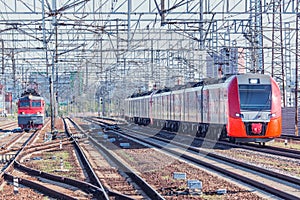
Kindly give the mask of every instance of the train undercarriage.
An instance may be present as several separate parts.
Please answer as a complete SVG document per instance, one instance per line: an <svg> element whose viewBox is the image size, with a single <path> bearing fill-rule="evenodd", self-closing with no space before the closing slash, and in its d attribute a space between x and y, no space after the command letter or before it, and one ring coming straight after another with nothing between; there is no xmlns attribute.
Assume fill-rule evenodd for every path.
<svg viewBox="0 0 300 200"><path fill-rule="evenodd" d="M225 140L229 141L233 143L244 143L253 142L265 145L265 143L270 141L274 139L274 138L251 137L252 136L255 136L249 127L251 127L251 123L244 123L247 130L247 134L250 136L246 138L240 137L228 137L226 128L226 124L213 124L203 123L185 122L170 120L162 120L154 119L146 118L134 117L132 118L127 118L126 120L133 123L144 126L150 126L162 130L164 130L181 134L185 134L198 137L205 138L213 140ZM263 130L261 134L256 136L264 136L265 131L266 133L267 124L263 124Z"/></svg>

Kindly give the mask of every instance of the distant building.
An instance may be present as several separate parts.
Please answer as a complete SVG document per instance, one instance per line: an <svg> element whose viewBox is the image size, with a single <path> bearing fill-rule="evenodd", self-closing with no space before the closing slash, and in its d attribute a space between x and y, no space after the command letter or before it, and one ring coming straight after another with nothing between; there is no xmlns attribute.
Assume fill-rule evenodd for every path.
<svg viewBox="0 0 300 200"><path fill-rule="evenodd" d="M12 93L10 92L6 92L5 97L5 109L7 114L12 114Z"/></svg>

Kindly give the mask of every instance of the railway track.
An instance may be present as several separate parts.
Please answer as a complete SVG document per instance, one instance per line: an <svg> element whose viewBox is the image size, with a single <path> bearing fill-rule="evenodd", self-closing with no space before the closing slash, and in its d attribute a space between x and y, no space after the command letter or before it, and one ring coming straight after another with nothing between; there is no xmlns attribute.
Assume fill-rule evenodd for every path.
<svg viewBox="0 0 300 200"><path fill-rule="evenodd" d="M128 195L123 195L122 199L141 199L145 198L140 194L146 195L146 198L155 199L164 199L161 195L139 176L136 172L121 161L118 157L102 144L97 139L97 135L88 135L84 133L87 131L85 131L81 128L74 122L73 123L81 132L85 134L85 135L94 146L100 151L105 154L105 157L108 157L111 162L113 162L113 165L116 166L119 172L118 173L126 174L126 177L130 178L130 183L131 185L135 185L133 189L138 191L139 192L133 194L134 198L133 198ZM108 195L114 195L116 194L112 194L112 191L116 190L116 186L120 180L121 179L111 179L112 183L109 185L115 185L113 186L115 187L110 189L106 187L107 192L108 190ZM123 189L118 186L117 187L119 189L117 194L119 195L124 192ZM128 193L128 187L125 187L126 193ZM112 173L114 170L109 169L109 173ZM117 177L117 175L113 175L113 177ZM124 183L122 180L121 183ZM128 183L125 183L126 184L128 185Z"/></svg>
<svg viewBox="0 0 300 200"><path fill-rule="evenodd" d="M15 157L6 165L1 174L2 182L5 180L12 184L17 183L40 192L50 197L61 199L108 199L105 195L105 190L104 192L97 186L91 183L79 179L71 178L62 175L69 172L63 167L62 158L61 161L61 165L56 173L45 172L37 168L32 167L35 162L31 162L35 159L37 163L41 159L42 162L48 163L48 159L55 159L52 161L60 160L52 157L45 159L42 152L56 152L64 150L71 152L68 154L73 155L73 144L76 143L75 138L71 137L50 142L44 143L43 136L39 135L41 131L36 131L25 141L20 139L18 143L20 146L16 150L17 152ZM36 143L37 140L43 141L42 143ZM77 162L84 163L81 159ZM55 155L55 153L50 153L50 155ZM91 176L87 179L91 180ZM78 176L81 173L77 172Z"/></svg>
<svg viewBox="0 0 300 200"><path fill-rule="evenodd" d="M56 190L48 184L44 181L40 181L33 176L35 171L35 175L39 175L41 178L44 174L40 171L36 171L33 169L20 164L20 160L25 157L31 152L37 152L37 148L31 149L28 145L35 137L38 133L38 131L34 131L31 135L25 142L24 139L18 142L21 146L16 155L8 164L3 171L1 175L5 180L14 184L17 183L39 191L49 196L56 198L70 199L74 199L70 192L66 192L67 188L63 193L58 191L63 189ZM42 149L47 149L47 147L42 147ZM60 177L59 175L59 180L64 180ZM48 183L50 179L51 181L51 178L48 179ZM53 175L52 180L54 176ZM23 145L22 142L23 141Z"/></svg>
<svg viewBox="0 0 300 200"><path fill-rule="evenodd" d="M145 135L141 136L142 133L134 133L135 131L130 130L126 130L126 128L122 127L122 131L119 133L127 136L125 137L130 137L156 147L161 148L165 151L187 159L191 162L197 163L225 174L238 180L241 180L246 183L253 186L272 194L278 197L286 199L299 199L300 193L300 179L288 176L271 171L255 166L251 165L224 157L213 153L203 151L198 148L192 147L178 143L174 141L171 142L168 140L153 136L153 134ZM226 162L228 164L221 166L216 166L210 163L215 163L215 159L222 160L222 162ZM230 170L225 170L234 164L234 167ZM173 149L166 148L166 146L173 146ZM189 150L189 152L190 153L186 153L185 150ZM233 171L239 171L238 173L234 173ZM182 151L176 149L184 149ZM203 155L198 157L200 153ZM247 172L251 169L251 173ZM209 160L204 161L204 159L209 159Z"/></svg>
<svg viewBox="0 0 300 200"><path fill-rule="evenodd" d="M235 148L242 149L259 152L259 153L263 153L272 155L281 156L288 158L299 159L300 161L300 152L299 150L284 148L269 145L261 146L262 145L252 143L236 144L230 142L224 141L217 141L206 139L198 138L194 138L193 141L192 146L199 147L201 147L205 140L206 145L212 147L216 149L220 148L221 149ZM159 133L155 136L157 136L168 139L167 138L169 137ZM211 146L206 144L211 143ZM192 139L188 139L189 142ZM184 136L187 137L189 136Z"/></svg>
<svg viewBox="0 0 300 200"><path fill-rule="evenodd" d="M280 138L283 139L287 139L296 141L300 141L300 136L298 136L294 135L282 134Z"/></svg>
<svg viewBox="0 0 300 200"><path fill-rule="evenodd" d="M214 148L223 148L225 149L229 147L232 148L242 148L247 150L256 151L262 153L266 153L266 154L282 156L289 158L300 159L300 152L299 150L283 148L269 145L263 146L256 144L252 143L248 143L242 144L243 143L235 144L230 142L224 141L218 141L200 138L196 138L186 135L181 135L184 136L183 141L179 141L197 147L201 147L204 142L206 146ZM159 131L161 130L154 129L155 131L152 135L163 138L168 139L173 139L175 135L172 133L165 131ZM111 128L111 124L116 127L118 121L114 120L115 119L103 118L92 118L95 120L110 126ZM290 139L296 138L295 140L299 139L299 137L295 136L291 136ZM184 138L188 138L186 140L186 142ZM286 135L282 136L285 137ZM123 125L122 128L124 127Z"/></svg>
<svg viewBox="0 0 300 200"><path fill-rule="evenodd" d="M7 151L7 148L10 146L17 140L21 137L22 137L23 134L18 133L16 134L11 133L4 135L1 139L0 145L1 149L1 154L3 151Z"/></svg>
<svg viewBox="0 0 300 200"><path fill-rule="evenodd" d="M74 137L82 137L78 135L77 130L75 130L79 127L74 127L74 125L77 125L70 119L66 119L68 120L64 120L66 131L69 137L73 138L74 143L73 144L76 150L77 154L78 154L86 172L91 183L97 187L96 189L98 190L97 195L99 199L109 199L109 196L113 196L118 198L131 199L124 195L111 191L110 191L103 187L103 185L99 179L89 161L79 144Z"/></svg>
<svg viewBox="0 0 300 200"><path fill-rule="evenodd" d="M4 123L0 125L0 130L5 130L13 128L17 126L16 122L7 122L9 123Z"/></svg>
<svg viewBox="0 0 300 200"><path fill-rule="evenodd" d="M26 145L27 140L32 137L36 133L34 132L30 132L26 133L22 133L14 134L14 133L9 135L2 139L1 144L0 157L2 165L7 163L11 160L15 158L15 157L19 152L22 148L25 143ZM1 170L5 170L5 168Z"/></svg>
<svg viewBox="0 0 300 200"><path fill-rule="evenodd" d="M283 157L291 158L300 159L300 152L299 150L283 148L274 146L268 146L262 147L258 145L254 144L247 144L243 145L239 145L239 146L245 149L251 150L253 151L257 151L274 155L285 156Z"/></svg>

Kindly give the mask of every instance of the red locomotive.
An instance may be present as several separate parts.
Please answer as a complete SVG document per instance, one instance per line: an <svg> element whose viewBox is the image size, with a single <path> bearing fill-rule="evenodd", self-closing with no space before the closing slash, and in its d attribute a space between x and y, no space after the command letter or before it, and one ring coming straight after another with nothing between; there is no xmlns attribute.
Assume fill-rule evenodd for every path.
<svg viewBox="0 0 300 200"><path fill-rule="evenodd" d="M125 108L125 118L130 121L142 125L149 125L175 132L179 132L217 139L221 139L226 138L235 142L260 142L264 143L273 139L281 136L281 97L280 90L273 78L268 75L260 74L242 74L216 79L207 79L200 82L192 87L175 90L156 90L143 95L139 94L135 94L125 100L126 104Z"/></svg>
<svg viewBox="0 0 300 200"><path fill-rule="evenodd" d="M17 102L18 108L18 124L21 128L26 130L33 129L38 129L42 127L44 123L45 113L45 103L44 98L39 95L34 89L28 89L28 90L23 93L22 92L21 98L18 99L18 104Z"/></svg>

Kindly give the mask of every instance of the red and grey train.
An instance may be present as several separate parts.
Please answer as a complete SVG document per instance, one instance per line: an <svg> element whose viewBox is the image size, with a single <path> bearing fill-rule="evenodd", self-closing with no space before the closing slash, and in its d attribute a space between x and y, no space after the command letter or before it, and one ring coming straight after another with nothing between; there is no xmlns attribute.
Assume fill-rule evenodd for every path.
<svg viewBox="0 0 300 200"><path fill-rule="evenodd" d="M142 125L150 125L170 131L196 135L200 137L207 137L217 139L227 139L237 142L260 142L265 143L281 135L282 124L281 121L281 96L279 87L273 78L268 75L262 74L241 74L239 75L233 75L219 79L207 79L200 82L192 87L175 90L156 90L143 95L139 94L133 95L125 100L125 118L130 121Z"/></svg>
<svg viewBox="0 0 300 200"><path fill-rule="evenodd" d="M42 127L44 123L45 117L45 103L44 98L39 95L34 89L29 89L24 92L18 100L17 104L18 108L18 126L25 130L34 129L38 129Z"/></svg>

